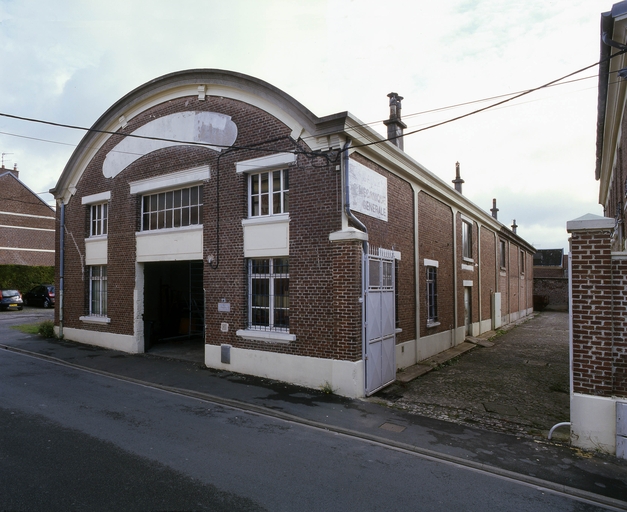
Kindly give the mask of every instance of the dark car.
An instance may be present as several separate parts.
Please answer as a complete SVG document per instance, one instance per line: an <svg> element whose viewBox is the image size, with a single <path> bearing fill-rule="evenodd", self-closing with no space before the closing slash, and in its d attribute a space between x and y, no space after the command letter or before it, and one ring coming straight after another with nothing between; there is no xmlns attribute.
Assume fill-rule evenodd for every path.
<svg viewBox="0 0 627 512"><path fill-rule="evenodd" d="M38 285L23 295L24 304L31 306L40 306L45 308L54 307L55 303L55 287L52 285Z"/></svg>
<svg viewBox="0 0 627 512"><path fill-rule="evenodd" d="M23 310L23 302L21 293L17 290L13 289L2 289L0 292L0 310L5 310L12 309Z"/></svg>

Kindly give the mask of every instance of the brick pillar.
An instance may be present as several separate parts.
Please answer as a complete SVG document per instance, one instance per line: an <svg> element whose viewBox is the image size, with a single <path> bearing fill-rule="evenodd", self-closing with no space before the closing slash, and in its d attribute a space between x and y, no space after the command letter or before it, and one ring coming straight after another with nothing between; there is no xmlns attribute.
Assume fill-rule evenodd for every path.
<svg viewBox="0 0 627 512"><path fill-rule="evenodd" d="M566 223L571 236L571 282L571 439L573 444L584 448L604 451L626 457L624 447L627 443L627 437L621 436L617 427L617 409L627 398L627 253L612 253L614 219L591 215Z"/></svg>
<svg viewBox="0 0 627 512"><path fill-rule="evenodd" d="M573 392L601 396L612 396L612 330L613 326L612 309L612 269L610 232L606 230L587 230L572 232L571 243L572 273L571 279L572 293L571 311L572 317L572 366Z"/></svg>
<svg viewBox="0 0 627 512"><path fill-rule="evenodd" d="M333 302L334 320L333 339L339 359L350 361L357 361L362 359L362 304L360 300L362 292L362 242L358 240L333 241L334 248L333 255Z"/></svg>

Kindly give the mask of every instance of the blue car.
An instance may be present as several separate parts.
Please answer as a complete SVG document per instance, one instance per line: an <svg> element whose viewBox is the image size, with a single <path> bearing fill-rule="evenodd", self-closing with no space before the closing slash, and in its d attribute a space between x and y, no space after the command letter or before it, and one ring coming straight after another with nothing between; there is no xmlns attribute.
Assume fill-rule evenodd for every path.
<svg viewBox="0 0 627 512"><path fill-rule="evenodd" d="M18 290L12 289L0 289L1 294L0 301L0 310L6 310L10 309L23 310L23 302L21 294Z"/></svg>

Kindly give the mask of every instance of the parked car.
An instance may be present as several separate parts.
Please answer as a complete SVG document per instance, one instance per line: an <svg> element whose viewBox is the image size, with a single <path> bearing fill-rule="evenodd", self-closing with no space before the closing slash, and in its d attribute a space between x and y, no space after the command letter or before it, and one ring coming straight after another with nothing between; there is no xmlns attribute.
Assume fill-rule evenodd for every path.
<svg viewBox="0 0 627 512"><path fill-rule="evenodd" d="M2 289L0 292L0 310L5 310L12 309L23 310L23 302L21 293L17 290L13 289Z"/></svg>
<svg viewBox="0 0 627 512"><path fill-rule="evenodd" d="M40 285L33 288L23 296L24 304L31 306L40 306L45 308L54 307L55 303L55 287L52 285Z"/></svg>

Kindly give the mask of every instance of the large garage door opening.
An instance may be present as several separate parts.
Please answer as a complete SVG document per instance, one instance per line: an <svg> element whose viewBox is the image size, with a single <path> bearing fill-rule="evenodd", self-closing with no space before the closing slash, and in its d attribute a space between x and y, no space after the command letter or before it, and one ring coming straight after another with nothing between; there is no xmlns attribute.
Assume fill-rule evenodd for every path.
<svg viewBox="0 0 627 512"><path fill-rule="evenodd" d="M181 262L165 262L145 263L144 268L144 343L146 352L182 359L204 361L204 310L203 261L183 261Z"/></svg>

